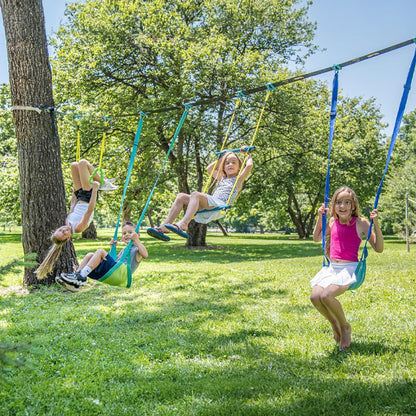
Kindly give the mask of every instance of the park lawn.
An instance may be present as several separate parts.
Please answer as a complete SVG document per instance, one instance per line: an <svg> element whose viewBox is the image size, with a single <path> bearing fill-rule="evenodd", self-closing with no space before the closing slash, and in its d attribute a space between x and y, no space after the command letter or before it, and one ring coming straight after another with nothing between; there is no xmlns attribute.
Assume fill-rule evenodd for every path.
<svg viewBox="0 0 416 416"><path fill-rule="evenodd" d="M207 251L193 251L182 248L184 240L176 236L168 243L159 242L142 233L142 239L149 251L149 258L140 265L130 289L121 289L92 281L83 292L72 294L55 285L30 291L21 288L21 269L6 269L0 279L0 343L19 347L11 357L19 359L17 368L10 363L2 371L0 381L0 415L7 415L367 415L416 415L416 351L415 246L408 254L404 242L392 237L386 238L385 252L379 255L370 250L367 265L367 277L361 289L343 294L340 298L353 329L353 342L348 352L339 352L332 337L329 325L309 302L309 281L319 269L322 261L320 245L290 236L236 234L226 238L211 232L207 238L208 244L223 247ZM21 255L20 234L1 234L0 239L0 267ZM105 245L111 232L100 230L100 242L74 241L79 256Z"/></svg>

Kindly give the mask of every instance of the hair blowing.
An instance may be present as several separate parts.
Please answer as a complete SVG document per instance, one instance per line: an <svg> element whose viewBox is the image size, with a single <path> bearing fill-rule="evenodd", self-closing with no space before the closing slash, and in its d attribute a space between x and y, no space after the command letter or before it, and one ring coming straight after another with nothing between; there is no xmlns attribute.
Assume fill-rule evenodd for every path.
<svg viewBox="0 0 416 416"><path fill-rule="evenodd" d="M54 244L50 247L48 252L46 256L35 272L38 279L43 279L46 275L52 271L54 263L56 262L60 255L62 250L63 246L67 240L62 241L57 239L53 234L50 239Z"/></svg>

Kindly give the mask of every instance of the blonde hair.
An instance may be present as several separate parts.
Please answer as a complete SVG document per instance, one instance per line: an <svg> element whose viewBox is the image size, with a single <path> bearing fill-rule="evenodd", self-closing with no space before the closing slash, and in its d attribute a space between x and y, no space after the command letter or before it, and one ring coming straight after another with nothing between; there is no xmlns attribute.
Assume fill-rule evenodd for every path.
<svg viewBox="0 0 416 416"><path fill-rule="evenodd" d="M227 176L225 170L225 163L227 158L231 155L235 155L238 161L239 167L238 171L239 170L240 171L242 164L242 162L239 156L234 152L226 152L223 156L221 160L220 164L218 167L218 172L225 176L226 178Z"/></svg>
<svg viewBox="0 0 416 416"><path fill-rule="evenodd" d="M335 192L331 200L331 217L337 218L336 210L335 208L337 199L340 193L345 192L349 193L352 201L351 209L352 209L351 213L352 217L359 217L360 213L359 212L359 205L357 197L355 193L352 189L347 186L343 186L338 189Z"/></svg>
<svg viewBox="0 0 416 416"><path fill-rule="evenodd" d="M35 272L39 280L43 279L47 274L51 272L55 263L59 257L61 253L63 245L69 240L58 240L54 234L50 237L53 244L50 248L46 256L42 262L38 267Z"/></svg>

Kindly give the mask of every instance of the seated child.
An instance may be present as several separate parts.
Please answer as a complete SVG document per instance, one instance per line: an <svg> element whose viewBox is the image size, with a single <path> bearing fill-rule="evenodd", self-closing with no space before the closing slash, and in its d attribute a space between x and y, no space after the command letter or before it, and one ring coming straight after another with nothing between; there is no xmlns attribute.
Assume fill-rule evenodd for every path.
<svg viewBox="0 0 416 416"><path fill-rule="evenodd" d="M75 273L61 273L61 275L56 277L56 282L72 292L76 292L86 285L87 277L98 280L104 276L117 262L103 249L99 249L95 252L89 252L84 258ZM127 244L131 240L133 240L130 256L132 275L138 267L142 259L148 258L148 252L140 240L139 235L135 231L135 225L131 222L125 222L122 227L122 236L121 241ZM125 249L118 254L117 259L120 259ZM112 239L110 243L112 245L118 243Z"/></svg>

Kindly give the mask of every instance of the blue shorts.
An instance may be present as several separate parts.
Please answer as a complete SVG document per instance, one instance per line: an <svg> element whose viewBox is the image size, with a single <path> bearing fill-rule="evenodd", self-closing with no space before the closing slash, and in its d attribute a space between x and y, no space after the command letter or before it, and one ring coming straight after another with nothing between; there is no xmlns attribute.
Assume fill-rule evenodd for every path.
<svg viewBox="0 0 416 416"><path fill-rule="evenodd" d="M90 278L97 280L104 276L116 263L116 261L109 255L107 255L104 260L100 263L96 269L92 270L88 276Z"/></svg>

